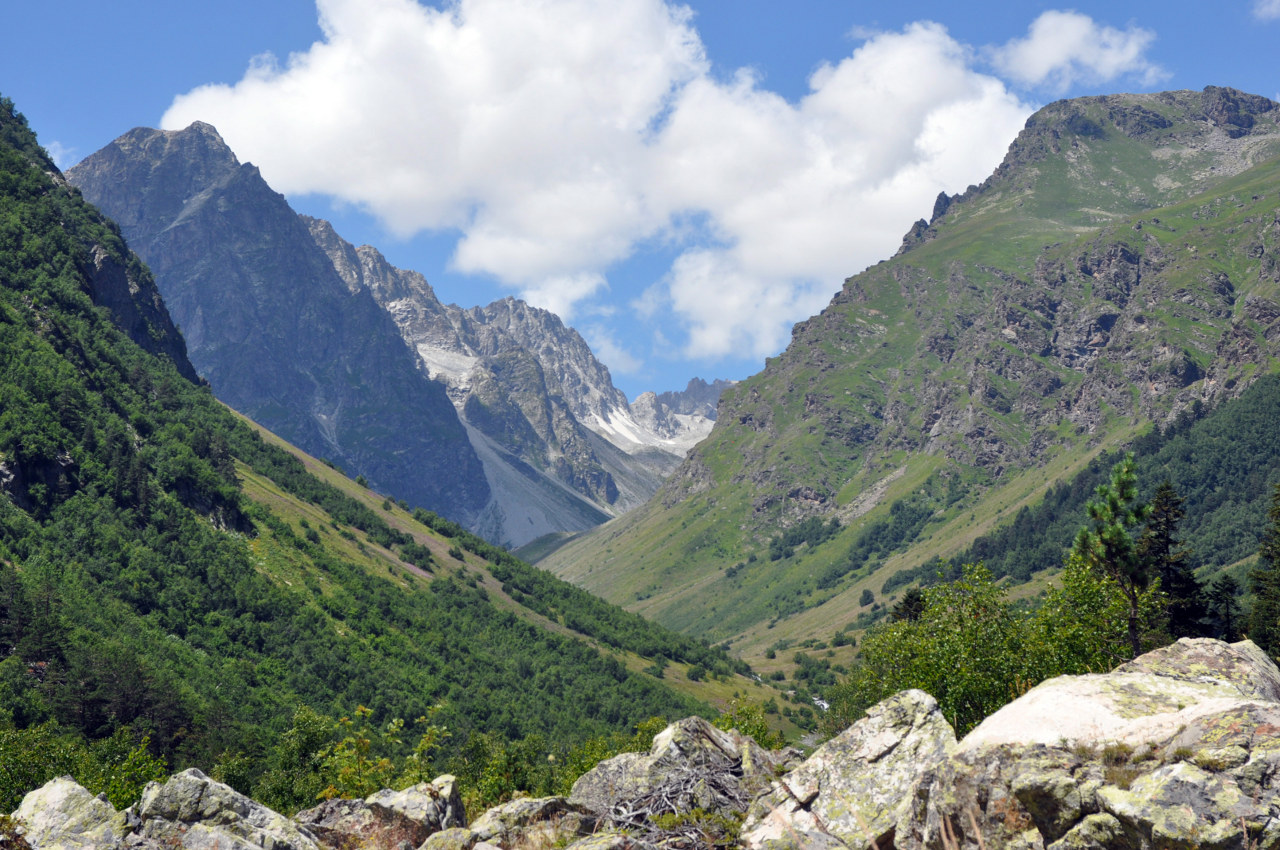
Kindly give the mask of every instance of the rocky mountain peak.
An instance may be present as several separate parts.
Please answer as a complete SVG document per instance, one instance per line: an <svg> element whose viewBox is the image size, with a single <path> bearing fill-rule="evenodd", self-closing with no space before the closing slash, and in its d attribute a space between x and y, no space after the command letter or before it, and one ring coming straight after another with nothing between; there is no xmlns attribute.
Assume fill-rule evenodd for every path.
<svg viewBox="0 0 1280 850"><path fill-rule="evenodd" d="M135 129L68 171L68 178L91 201L117 220L132 247L150 266L172 314L184 331L193 364L223 401L316 456L326 457L394 496L439 512L465 525L475 522L489 495L482 467L443 388L425 376L388 315L361 284L338 273L339 266L361 269L357 257L339 265L320 249L309 228L251 164L241 164L212 126L198 123L179 131Z"/></svg>

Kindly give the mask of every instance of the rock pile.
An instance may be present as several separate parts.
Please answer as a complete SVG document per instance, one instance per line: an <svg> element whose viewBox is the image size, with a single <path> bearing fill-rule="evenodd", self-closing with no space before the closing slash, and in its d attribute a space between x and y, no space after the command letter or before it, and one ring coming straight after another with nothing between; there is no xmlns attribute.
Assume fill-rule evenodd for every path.
<svg viewBox="0 0 1280 850"><path fill-rule="evenodd" d="M674 723L656 737L648 754L624 754L603 762L578 780L568 798L518 799L496 807L468 826L452 776L400 792L384 791L363 800L334 800L288 819L191 769L147 788L139 804L122 813L65 777L29 794L16 813L34 850L102 848L185 848L191 850L492 850L746 847L755 850L934 848L1017 848L1021 850L1146 850L1152 848L1280 848L1280 671L1254 644L1184 639L1102 675L1062 677L1045 682L994 714L959 742L930 695L908 690L886 700L798 765L792 752L768 752L737 732L722 732L698 717Z"/></svg>

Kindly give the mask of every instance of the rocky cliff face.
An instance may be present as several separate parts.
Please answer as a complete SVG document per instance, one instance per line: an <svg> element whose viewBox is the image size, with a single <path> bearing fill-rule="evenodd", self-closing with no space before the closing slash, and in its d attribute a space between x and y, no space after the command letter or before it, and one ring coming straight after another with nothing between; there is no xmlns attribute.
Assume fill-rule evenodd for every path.
<svg viewBox="0 0 1280 850"><path fill-rule="evenodd" d="M185 335L193 364L222 400L309 452L338 462L350 475L363 474L374 487L469 525L476 523L490 495L482 466L442 387L423 374L389 318L367 291L351 291L283 198L268 187L254 166L240 164L212 127L198 123L180 132L135 129L69 171L68 178L89 200L118 221L131 246L150 265L169 308Z"/></svg>
<svg viewBox="0 0 1280 850"><path fill-rule="evenodd" d="M446 385L481 457L494 495L479 524L483 534L514 547L553 531L582 531L646 502L694 444L709 432L723 382L693 382L686 394L668 394L668 405L647 392L631 406L583 338L551 313L510 297L471 310L441 302L422 274L393 267L374 247L347 244L325 220L304 218L313 237L353 293L368 292L387 311L429 374Z"/></svg>

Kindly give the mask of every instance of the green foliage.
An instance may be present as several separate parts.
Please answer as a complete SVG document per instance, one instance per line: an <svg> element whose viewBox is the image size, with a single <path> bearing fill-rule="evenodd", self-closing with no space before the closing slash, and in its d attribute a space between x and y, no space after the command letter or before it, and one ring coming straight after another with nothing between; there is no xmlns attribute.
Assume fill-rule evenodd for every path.
<svg viewBox="0 0 1280 850"><path fill-rule="evenodd" d="M716 728L727 731L735 729L755 740L758 744L767 749L778 749L784 746L786 742L782 734L771 729L767 721L765 704L749 702L741 698L734 698L720 715L712 721ZM777 711L775 702L774 713Z"/></svg>
<svg viewBox="0 0 1280 850"><path fill-rule="evenodd" d="M1272 656L1280 655L1280 482L1273 487L1270 507L1268 511L1268 523L1259 545L1259 565L1249 574L1254 600L1249 619L1249 637Z"/></svg>
<svg viewBox="0 0 1280 850"><path fill-rule="evenodd" d="M1137 526L1151 515L1151 504L1139 501L1134 459L1130 452L1113 470L1110 482L1099 486L1095 498L1086 505L1091 525L1078 533L1072 555L1112 580L1121 589L1129 603L1129 637L1133 658L1141 653L1141 638L1139 628L1141 596L1153 578L1153 565L1142 557L1134 537Z"/></svg>
<svg viewBox="0 0 1280 850"><path fill-rule="evenodd" d="M0 209L0 462L7 470L0 501L0 717L0 792L8 804L52 775L69 773L120 800L162 760L175 769L198 764L283 810L312 804L345 762L361 760L361 739L403 770L414 753L412 736L349 729L336 737L331 720L367 705L369 729L386 730L396 719L426 716L442 701L440 722L455 733L418 753L418 774L449 762L475 729L488 730L505 742L540 735L571 744L628 727L653 714L677 716L708 710L577 639L544 629L492 604L482 587L445 577L407 585L344 555L347 539L397 548L407 559L428 562L423 544L353 497L307 473L300 459L262 439L166 358L139 347L94 300L94 251L100 248L140 285L150 281L115 229L73 191L48 179L48 161L9 104L0 113ZM613 619L631 624L617 645L649 643L654 655L698 655L724 665L725 656L594 601L577 608L577 595L556 585L537 594L605 640ZM246 498L237 469L328 515L313 527ZM450 530L457 545L500 557L502 551ZM534 570L507 556L504 569L514 577Z"/></svg>
<svg viewBox="0 0 1280 850"><path fill-rule="evenodd" d="M1138 544L1138 557L1160 580L1160 586L1168 599L1167 625L1170 634L1173 638L1202 636L1207 609L1203 590L1188 562L1189 550L1179 542L1179 526L1185 515L1182 505L1184 501L1166 478L1157 489L1150 502L1150 513Z"/></svg>
<svg viewBox="0 0 1280 850"><path fill-rule="evenodd" d="M1242 624L1239 599L1242 590L1238 581L1229 573L1224 572L1214 579L1207 592L1207 615L1208 636L1231 642L1239 640Z"/></svg>
<svg viewBox="0 0 1280 850"><path fill-rule="evenodd" d="M1182 539L1195 541L1195 549L1186 553L1184 564L1191 570L1229 565L1251 556L1257 550L1259 529L1266 527L1266 506L1272 488L1280 479L1280 443L1274 439L1274 423L1280 415L1280 376L1268 375L1259 379L1239 398L1212 409L1197 404L1166 429L1155 429L1132 444L1140 492L1153 493L1166 478L1184 501L1179 508L1186 513L1179 523ZM1051 485L1040 504L1020 510L1012 522L993 534L978 538L970 549L957 555L950 564L984 561L995 575L1025 580L1038 571L1057 567L1086 516L1085 504L1123 455L1113 452L1099 457L1072 480Z"/></svg>
<svg viewBox="0 0 1280 850"><path fill-rule="evenodd" d="M60 775L70 775L92 793L104 793L113 806L122 809L137 802L147 782L167 777L169 773L167 762L149 753L149 738L135 739L131 730L122 726L110 737L91 743L75 732L62 728L53 720L24 729L0 729L0 810L13 811L29 791Z"/></svg>
<svg viewBox="0 0 1280 850"><path fill-rule="evenodd" d="M918 619L898 619L873 627L864 635L858 660L845 681L826 692L831 705L823 724L831 733L844 728L877 702L903 689L920 688L933 696L961 736L989 714L1044 679L1052 676L1109 670L1122 656L1123 641L1127 636L1127 600L1115 583L1074 557L1064 569L1062 588L1049 591L1043 604L1032 613L1011 604L1005 591L982 566L967 565L960 580L924 589L924 608ZM1143 597L1142 613L1148 620L1159 615L1161 599L1150 594Z"/></svg>
<svg viewBox="0 0 1280 850"><path fill-rule="evenodd" d="M825 523L821 517L810 517L793 526L782 533L771 538L769 545L769 559L775 561L787 557L791 557L796 546L805 545L812 549L820 545L838 534L841 528L838 520L833 518Z"/></svg>

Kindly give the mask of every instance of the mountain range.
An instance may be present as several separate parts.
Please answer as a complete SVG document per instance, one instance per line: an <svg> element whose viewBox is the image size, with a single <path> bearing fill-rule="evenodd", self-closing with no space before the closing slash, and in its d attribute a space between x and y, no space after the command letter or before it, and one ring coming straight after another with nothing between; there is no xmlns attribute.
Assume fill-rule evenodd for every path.
<svg viewBox="0 0 1280 850"><path fill-rule="evenodd" d="M125 236L150 267L185 337L196 368L225 402L311 452L323 456L397 498L438 511L496 542L515 547L550 533L582 531L644 503L714 421L714 396L724 383L690 385L702 403L645 393L632 407L581 337L552 314L511 298L468 310L441 303L422 274L395 268L373 247L350 245L322 220L297 215L252 165L241 164L210 125L197 123L180 132L134 129L71 169L67 176L92 202L119 221Z"/></svg>
<svg viewBox="0 0 1280 850"><path fill-rule="evenodd" d="M625 731L651 716L710 711L705 700L759 689L744 666L702 642L671 633L539 571L431 511L406 509L229 410L196 375L149 271L128 248L117 227L67 183L10 101L0 98L0 732L6 748L21 740L34 759L2 760L0 795L9 811L23 792L60 773L82 770L77 753L120 765L130 750L163 758L176 767L195 764L301 805L314 804L318 790L281 787L271 761L305 733L312 744L328 740L342 716L394 730L393 720L431 715L450 728L437 758L525 740L545 765L547 747Z"/></svg>
<svg viewBox="0 0 1280 850"><path fill-rule="evenodd" d="M539 562L559 575L677 629L724 641L754 660L781 641L826 640L890 606L902 589L886 579L896 571L960 553L1083 468L1100 452L1184 415L1237 397L1280 363L1280 107L1263 97L1211 86L1203 91L1092 97L1052 103L1031 117L992 176L957 196L940 195L930 217L911 227L898 254L848 279L823 312L795 326L790 346L760 373L724 392L716 425L645 507L578 538Z"/></svg>

